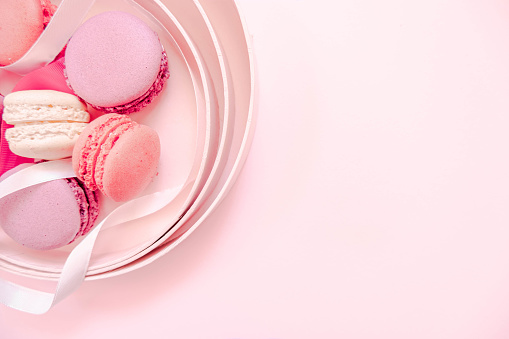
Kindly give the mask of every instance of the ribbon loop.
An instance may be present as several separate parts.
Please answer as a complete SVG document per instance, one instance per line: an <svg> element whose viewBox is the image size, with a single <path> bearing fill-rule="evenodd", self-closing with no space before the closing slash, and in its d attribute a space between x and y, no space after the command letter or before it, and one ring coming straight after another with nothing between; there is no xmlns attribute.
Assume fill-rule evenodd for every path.
<svg viewBox="0 0 509 339"><path fill-rule="evenodd" d="M78 288L84 280L87 272L92 252L98 235L101 229L115 226L126 222L144 217L156 212L168 205L183 189L185 185L181 185L131 200L119 206L109 214L85 236L69 255L63 267L55 293L49 293L31 289L0 279L0 303L15 309L34 314L43 314ZM64 159L31 165L13 174L0 183L0 198L21 189L44 182L75 176L69 159Z"/></svg>

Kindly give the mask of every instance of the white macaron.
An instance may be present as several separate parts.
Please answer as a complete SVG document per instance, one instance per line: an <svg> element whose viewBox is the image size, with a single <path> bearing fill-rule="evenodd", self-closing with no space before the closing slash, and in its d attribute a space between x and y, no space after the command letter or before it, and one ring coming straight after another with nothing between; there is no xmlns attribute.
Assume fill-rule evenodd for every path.
<svg viewBox="0 0 509 339"><path fill-rule="evenodd" d="M70 157L75 143L79 135L87 125L91 118L87 110L87 106L76 96L67 93L50 90L25 90L11 93L5 96L3 118L5 122L15 126L6 130L5 137L12 152L20 156L37 159L52 160Z"/></svg>

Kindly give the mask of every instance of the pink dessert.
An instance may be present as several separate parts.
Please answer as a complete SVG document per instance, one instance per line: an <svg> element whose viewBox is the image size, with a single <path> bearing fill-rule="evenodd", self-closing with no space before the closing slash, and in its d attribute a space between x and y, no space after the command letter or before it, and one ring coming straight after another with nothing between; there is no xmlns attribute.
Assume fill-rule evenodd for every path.
<svg viewBox="0 0 509 339"><path fill-rule="evenodd" d="M56 6L52 4L49 0L0 0L0 66L10 65L19 59L26 53L41 34L56 10Z"/></svg>
<svg viewBox="0 0 509 339"><path fill-rule="evenodd" d="M0 224L7 235L19 244L35 250L48 250L58 248L73 242L79 237L85 235L94 225L99 213L99 205L96 194L82 185L74 178L52 181L32 186L8 195L0 200ZM8 172L3 177L7 177L17 171L18 167Z"/></svg>
<svg viewBox="0 0 509 339"><path fill-rule="evenodd" d="M141 193L148 185L156 174L160 155L160 142L157 133L149 127L135 122L125 115L110 113L102 116L94 120L83 130L74 147L72 158L73 167L77 177L91 190L99 189L104 195L116 201L127 201Z"/></svg>
<svg viewBox="0 0 509 339"><path fill-rule="evenodd" d="M63 74L63 57L62 57L43 67L29 73L19 80L12 91L13 92L28 90L52 90L74 94L67 85L66 80ZM33 159L21 157L11 152L8 143L5 139L5 131L13 126L0 119L1 128L0 129L0 175L22 163L32 163ZM2 104L0 103L0 117L2 114ZM0 94L0 101L3 102L3 96Z"/></svg>
<svg viewBox="0 0 509 339"><path fill-rule="evenodd" d="M86 21L74 34L70 40L65 53L65 70L69 85L77 95L98 110L109 113L130 113L138 111L150 103L161 92L169 74L167 57L156 33L138 17L125 12L113 11L99 14Z"/></svg>

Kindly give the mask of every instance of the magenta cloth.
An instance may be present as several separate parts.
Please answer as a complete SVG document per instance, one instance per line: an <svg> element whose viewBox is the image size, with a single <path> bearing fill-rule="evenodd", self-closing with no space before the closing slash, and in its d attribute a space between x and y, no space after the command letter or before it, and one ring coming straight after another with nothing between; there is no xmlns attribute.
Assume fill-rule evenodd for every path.
<svg viewBox="0 0 509 339"><path fill-rule="evenodd" d="M55 90L68 93L73 94L72 90L67 85L66 79L63 72L64 68L64 58L62 57L47 65L28 74L19 81L14 88L13 92L25 90ZM11 152L5 139L5 130L13 125L6 124L2 119L1 128L0 151L0 175L22 163L30 163L34 161L33 159L21 157L16 155ZM3 105L0 105L0 109L3 111Z"/></svg>
<svg viewBox="0 0 509 339"><path fill-rule="evenodd" d="M64 75L64 58L61 57L48 65L32 72L23 77L16 85L13 90L13 92L25 90L54 90L74 94L72 90L68 87L66 79Z"/></svg>

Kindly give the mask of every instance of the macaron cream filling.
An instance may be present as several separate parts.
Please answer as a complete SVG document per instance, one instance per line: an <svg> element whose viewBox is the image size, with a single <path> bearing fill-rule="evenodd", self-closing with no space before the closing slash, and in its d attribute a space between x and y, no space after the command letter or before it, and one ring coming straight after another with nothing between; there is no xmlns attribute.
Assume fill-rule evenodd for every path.
<svg viewBox="0 0 509 339"><path fill-rule="evenodd" d="M70 141L75 140L88 124L84 123L51 123L46 122L39 124L16 124L15 127L7 129L5 133L5 137L8 142L20 142L26 139L33 140L43 140L48 137L53 137L58 135L67 137ZM46 125L44 129L38 128L42 125Z"/></svg>
<svg viewBox="0 0 509 339"><path fill-rule="evenodd" d="M18 104L16 105L7 105L4 111L2 118L10 124L16 124L22 122L53 121L61 121L63 120L75 122L88 122L90 118L89 114L86 110L86 106L80 108L65 105L47 104Z"/></svg>

